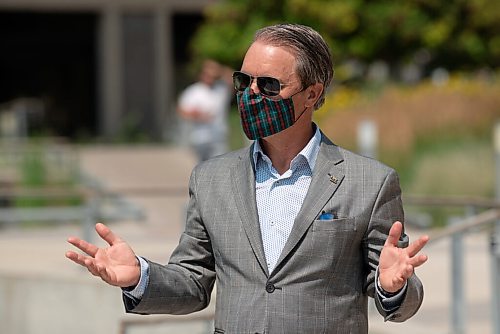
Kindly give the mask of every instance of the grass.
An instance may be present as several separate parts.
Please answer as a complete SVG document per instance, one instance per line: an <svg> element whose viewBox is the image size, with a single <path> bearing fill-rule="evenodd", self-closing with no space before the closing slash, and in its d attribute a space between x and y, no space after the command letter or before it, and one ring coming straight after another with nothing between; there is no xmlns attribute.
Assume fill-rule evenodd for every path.
<svg viewBox="0 0 500 334"><path fill-rule="evenodd" d="M493 148L490 141L466 138L461 140L444 140L431 147L420 147L413 157L414 164L410 168L403 171L401 181L403 194L409 194L423 196L442 196L493 197L494 191L494 179L495 169ZM429 215L432 220L432 225L437 227L447 225L449 216L462 216L466 214L465 208L425 207L416 208L410 207L406 213L422 211Z"/></svg>
<svg viewBox="0 0 500 334"><path fill-rule="evenodd" d="M491 141L470 138L459 140L451 140L439 142L432 146L419 149L413 158L414 163L406 171L407 177L402 179L403 190L408 193L420 195L430 194L447 196L452 195L492 197L494 193L494 153Z"/></svg>
<svg viewBox="0 0 500 334"><path fill-rule="evenodd" d="M75 166L67 165L71 162L65 161L62 156L57 159L58 164L51 163L44 152L43 146L35 146L34 149L25 151L19 161L17 170L19 175L19 180L18 184L14 184L15 187L19 187L27 189L42 189L48 187L54 187L73 189L76 185L75 175L74 170ZM83 199L78 197L64 198L47 198L43 197L19 197L14 199L13 206L20 208L36 207L57 206L73 206L81 204Z"/></svg>

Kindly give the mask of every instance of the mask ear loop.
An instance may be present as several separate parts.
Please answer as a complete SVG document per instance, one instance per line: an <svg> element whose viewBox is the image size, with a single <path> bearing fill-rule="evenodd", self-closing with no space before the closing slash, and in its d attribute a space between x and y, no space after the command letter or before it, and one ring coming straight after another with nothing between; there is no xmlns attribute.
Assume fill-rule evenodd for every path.
<svg viewBox="0 0 500 334"><path fill-rule="evenodd" d="M300 119L307 109L309 107L305 107L304 109L300 114L295 120L294 123L296 123Z"/></svg>
<svg viewBox="0 0 500 334"><path fill-rule="evenodd" d="M297 92L291 95L291 96L288 98L292 100L292 104L293 104L293 99L292 99L293 97L294 96L306 90L309 87L306 87ZM308 106L305 106L303 111L300 114L294 121L295 124L302 116L308 108Z"/></svg>

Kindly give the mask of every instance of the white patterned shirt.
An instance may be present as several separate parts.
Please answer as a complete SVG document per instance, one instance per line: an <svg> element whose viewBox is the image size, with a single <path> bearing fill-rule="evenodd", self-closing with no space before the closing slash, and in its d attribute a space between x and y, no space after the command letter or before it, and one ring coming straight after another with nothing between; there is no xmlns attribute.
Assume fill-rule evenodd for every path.
<svg viewBox="0 0 500 334"><path fill-rule="evenodd" d="M255 168L256 190L256 200L261 233L269 274L274 268L290 234L295 220L301 207L311 182L312 174L319 150L321 139L321 134L317 126L315 133L309 142L295 158L291 161L289 169L281 175L277 172L268 156L264 153L258 141L254 143L253 160Z"/></svg>

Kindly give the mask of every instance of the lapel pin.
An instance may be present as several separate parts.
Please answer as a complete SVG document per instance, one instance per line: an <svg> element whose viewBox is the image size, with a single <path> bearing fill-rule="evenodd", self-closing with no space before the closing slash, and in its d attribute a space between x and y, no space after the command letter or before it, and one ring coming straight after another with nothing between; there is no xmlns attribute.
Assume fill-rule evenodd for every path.
<svg viewBox="0 0 500 334"><path fill-rule="evenodd" d="M333 184L337 184L338 180L337 178L329 173L328 174L330 178L330 182L335 183Z"/></svg>

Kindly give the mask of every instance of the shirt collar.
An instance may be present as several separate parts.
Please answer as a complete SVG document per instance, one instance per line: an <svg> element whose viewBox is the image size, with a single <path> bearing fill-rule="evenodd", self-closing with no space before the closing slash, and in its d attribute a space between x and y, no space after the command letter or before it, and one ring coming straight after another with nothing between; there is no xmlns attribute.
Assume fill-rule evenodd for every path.
<svg viewBox="0 0 500 334"><path fill-rule="evenodd" d="M291 168L297 159L297 157L302 156L307 162L311 171L314 170L315 165L319 150L321 141L321 133L318 126L314 123L315 133L306 146L299 152L297 156L292 159ZM253 160L254 168L257 168L257 164L259 156L265 160L270 162L270 160L267 156L263 151L261 146L259 140L254 141L253 154Z"/></svg>

